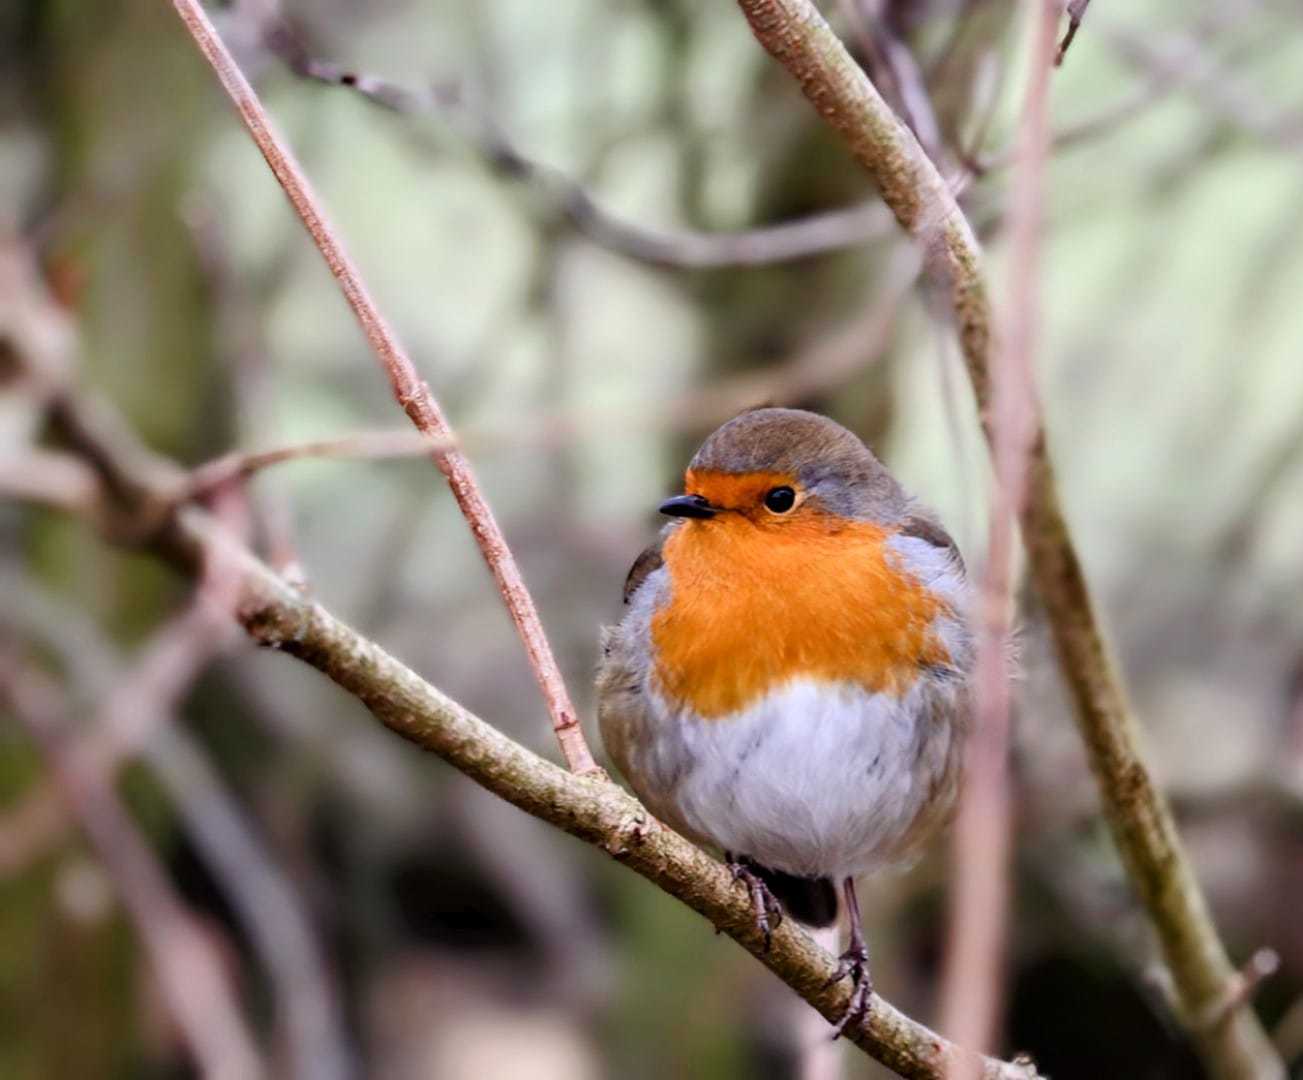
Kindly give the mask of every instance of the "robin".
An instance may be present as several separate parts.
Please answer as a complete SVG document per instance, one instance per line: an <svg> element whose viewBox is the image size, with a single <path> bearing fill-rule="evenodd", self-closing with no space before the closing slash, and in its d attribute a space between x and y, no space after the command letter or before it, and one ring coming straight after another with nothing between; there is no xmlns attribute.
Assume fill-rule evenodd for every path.
<svg viewBox="0 0 1303 1080"><path fill-rule="evenodd" d="M798 921L816 927L835 923L844 896L851 934L834 979L851 978L854 992L834 1035L867 1013L872 989L854 877L907 863L953 812L964 736L970 724L973 653L966 571L955 545L933 515L910 497L858 437L827 417L794 409L764 408L743 413L714 431L695 454L684 476L684 492L659 505L673 519L635 562L625 583L626 616L605 634L598 682L600 727L607 751L638 796L658 818L694 841L721 849L735 878L747 887L765 943L785 911Z"/></svg>

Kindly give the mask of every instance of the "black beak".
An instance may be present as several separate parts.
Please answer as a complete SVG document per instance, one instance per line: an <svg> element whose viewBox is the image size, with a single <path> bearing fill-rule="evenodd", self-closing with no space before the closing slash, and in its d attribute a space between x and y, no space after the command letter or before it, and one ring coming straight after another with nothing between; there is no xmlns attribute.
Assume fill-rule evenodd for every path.
<svg viewBox="0 0 1303 1080"><path fill-rule="evenodd" d="M718 508L714 507L703 497L699 495L679 495L665 501L658 508L660 512L669 516L708 519L713 517L718 512Z"/></svg>

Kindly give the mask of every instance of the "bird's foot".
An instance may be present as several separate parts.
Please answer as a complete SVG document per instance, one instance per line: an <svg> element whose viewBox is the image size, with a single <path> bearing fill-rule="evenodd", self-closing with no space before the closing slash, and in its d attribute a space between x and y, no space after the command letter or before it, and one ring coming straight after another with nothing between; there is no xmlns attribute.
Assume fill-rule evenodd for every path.
<svg viewBox="0 0 1303 1080"><path fill-rule="evenodd" d="M834 1027L832 1038L836 1039L843 1035L849 1025L862 1021L869 1014L874 982L869 971L867 950L863 944L854 944L839 957L838 966L832 977L825 983L825 989L848 977L852 980L852 991L846 1010Z"/></svg>
<svg viewBox="0 0 1303 1080"><path fill-rule="evenodd" d="M735 882L742 882L747 889L752 906L756 929L763 935L765 952L769 950L773 931L780 926L784 915L781 905L764 881L745 861L728 854L726 864L731 872Z"/></svg>

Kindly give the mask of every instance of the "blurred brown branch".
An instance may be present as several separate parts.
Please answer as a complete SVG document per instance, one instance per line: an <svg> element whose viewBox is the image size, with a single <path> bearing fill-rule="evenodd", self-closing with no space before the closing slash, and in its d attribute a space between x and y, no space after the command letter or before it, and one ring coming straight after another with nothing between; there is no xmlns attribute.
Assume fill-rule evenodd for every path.
<svg viewBox="0 0 1303 1080"><path fill-rule="evenodd" d="M924 150L943 172L948 171L940 125L934 110L924 74L909 47L896 33L890 24L873 5L860 3L856 0L840 0L838 7L842 17L871 63L871 73L882 73L883 88L893 106L915 135Z"/></svg>
<svg viewBox="0 0 1303 1080"><path fill-rule="evenodd" d="M457 439L440 441L401 428L363 431L248 451L232 451L196 467L175 485L174 502L203 500L230 483L246 481L267 468L305 460L373 460L421 456L459 446L484 451L506 446L550 447L591 435L596 429L691 429L715 425L746 409L765 403L790 404L827 392L851 379L886 350L899 308L918 279L920 261L912 250L902 249L888 262L882 280L872 283L872 304L860 307L845 323L811 342L781 362L761 371L722 378L685 394L659 401L606 409L589 408L547 413L508 426L463 428ZM47 451L29 451L22 457L0 465L0 489L53 506L88 515L98 492L93 475L75 456Z"/></svg>
<svg viewBox="0 0 1303 1080"><path fill-rule="evenodd" d="M2 579L7 601L0 625L51 650L81 699L105 702L79 741L78 753L110 784L129 759L144 760L174 804L198 852L221 882L275 990L276 1021L284 1027L292 1075L308 1080L346 1077L351 1071L342 1020L326 964L305 908L238 802L197 741L175 721L174 710L191 683L214 658L227 650L232 636L229 603L236 598L214 595L213 583L201 584L184 609L159 627L128 667L87 616L41 593L23 579ZM74 822L53 784L37 784L2 824L0 850L0 874L12 873L62 840Z"/></svg>
<svg viewBox="0 0 1303 1080"><path fill-rule="evenodd" d="M374 74L354 71L309 55L285 26L277 24L264 29L263 40L297 76L351 90L373 104L402 116L437 109L463 119L486 164L502 177L534 184L576 230L598 245L656 266L696 270L765 265L815 256L883 239L891 235L890 216L876 200L844 208L814 213L794 221L730 232L655 228L627 219L606 208L589 188L526 153L486 111L476 106L461 85L439 85L422 95Z"/></svg>
<svg viewBox="0 0 1303 1080"><path fill-rule="evenodd" d="M284 139L275 131L265 110L197 0L172 0L175 10L215 74L334 276L390 382L394 395L417 429L437 443L451 439L452 429L430 390L380 312L337 234L327 221L316 196ZM552 719L553 729L570 770L582 774L598 771L531 596L499 526L464 455L454 448L434 451L433 458L449 486L490 569L523 644Z"/></svg>
<svg viewBox="0 0 1303 1080"><path fill-rule="evenodd" d="M0 653L0 693L40 746L57 781L59 791L93 845L116 888L151 959L168 1004L191 1049L207 1076L242 1080L265 1075L265 1069L239 1007L225 964L210 936L175 893L167 875L121 802L95 754L82 742L73 741L69 729L69 712L56 685L33 666L24 664L17 649L7 642Z"/></svg>
<svg viewBox="0 0 1303 1080"><path fill-rule="evenodd" d="M1173 33L1158 36L1111 25L1106 21L1101 30L1118 56L1131 66L1149 75L1155 83L1168 82L1184 88L1207 113L1235 129L1251 136L1267 146L1289 153L1296 153L1303 143L1303 113L1296 109L1269 106L1270 99L1233 70L1212 46L1212 41L1237 15L1236 7L1232 6L1212 16L1206 32L1202 35Z"/></svg>
<svg viewBox="0 0 1303 1080"><path fill-rule="evenodd" d="M279 464L306 459L332 459L365 460L419 456L452 449L455 443L450 439L439 441L417 432L406 430L358 431L330 439L318 439L255 451L233 451L200 466L191 472L186 483L178 493L178 499L201 499L227 484L248 479L258 472Z"/></svg>
<svg viewBox="0 0 1303 1080"><path fill-rule="evenodd" d="M831 980L836 961L788 919L773 935L769 951L755 927L749 902L722 865L653 820L636 801L602 776L572 774L537 756L470 713L372 643L305 598L248 551L214 516L196 505L175 506L174 467L145 451L121 425L104 422L104 408L93 409L69 390L55 395L51 414L57 431L72 448L96 464L108 499L115 501L114 521L137 516L149 527L114 532L119 537L128 535L193 574L212 566L235 590L235 616L256 642L303 659L357 698L392 730L439 756L506 801L606 851L689 906L748 949L829 1020L839 1018L845 1010L850 989ZM887 1002L875 996L870 1016L845 1034L863 1050L905 1077L939 1078L971 1054L897 1011ZM980 1075L991 1080L1033 1080L1038 1075L1030 1065L979 1058Z"/></svg>
<svg viewBox="0 0 1303 1080"><path fill-rule="evenodd" d="M191 235L196 256L213 305L217 346L224 367L229 370L239 442L245 443L270 426L271 381L263 334L264 317L257 303L281 287L296 245L282 242L273 260L253 276L233 272L232 255L219 206L195 196L182 208L182 220ZM284 497L246 492L256 545L260 540L270 565L302 588L307 588L306 576L297 552L290 506Z"/></svg>
<svg viewBox="0 0 1303 1080"><path fill-rule="evenodd" d="M1012 611L1017 577L1015 568L1017 511L1024 505L1039 408L1035 384L1035 358L1040 326L1040 249L1044 210L1044 173L1048 147L1049 83L1058 12L1042 2L1035 14L1030 67L1019 131L1019 155L1008 218L1012 247L1008 294L1004 302L1002 346L990 356L992 453L995 467L986 557L977 594L977 656L974 682L975 726L966 759L965 781L951 847L954 868L942 999L946 1030L961 1032L960 1041L979 1047L997 1046L1004 1006L1013 816L1008 760L1011 736L1011 675Z"/></svg>
<svg viewBox="0 0 1303 1080"><path fill-rule="evenodd" d="M1045 609L1104 803L1106 817L1134 885L1155 926L1176 985L1181 1014L1214 1075L1227 1078L1284 1076L1284 1069L1254 1012L1244 1007L1233 1009L1225 1024L1209 1030L1194 1022L1212 1003L1224 1000L1235 975L1177 832L1170 807L1154 783L1140 750L1136 723L1096 617L1088 586L1062 511L1043 430L1038 420L1032 444L1028 498L1020 516L1033 577ZM922 246L933 277L947 293L989 443L995 444L990 397L991 314L976 239L949 189L908 129L899 121L809 0L739 0L739 6L761 44L791 73L824 120L843 136L854 155L869 171L904 229Z"/></svg>

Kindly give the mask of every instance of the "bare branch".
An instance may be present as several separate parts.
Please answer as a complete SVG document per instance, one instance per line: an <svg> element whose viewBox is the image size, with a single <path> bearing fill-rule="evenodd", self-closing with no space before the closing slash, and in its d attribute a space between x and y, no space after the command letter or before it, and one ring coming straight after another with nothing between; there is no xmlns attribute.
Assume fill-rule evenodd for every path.
<svg viewBox="0 0 1303 1080"><path fill-rule="evenodd" d="M805 258L881 240L891 235L890 215L876 199L851 207L820 212L790 222L730 232L653 228L632 221L606 208L588 187L526 153L488 113L474 105L460 85L440 85L423 95L374 74L355 72L330 62L305 55L298 44L283 30L267 35L268 43L298 76L350 90L375 105L399 114L410 115L436 109L455 115L469 125L468 137L474 141L487 165L504 178L526 182L537 188L575 229L596 244L643 262L669 268L699 270L766 265Z"/></svg>
<svg viewBox="0 0 1303 1080"><path fill-rule="evenodd" d="M1296 109L1264 109L1264 96L1237 77L1207 44L1194 35L1172 33L1156 36L1110 25L1106 21L1102 30L1117 54L1127 63L1145 73L1156 82L1169 82L1188 90L1203 108L1229 125L1271 147L1295 154L1303 144L1303 116ZM1215 32L1226 24L1216 18L1211 26Z"/></svg>
<svg viewBox="0 0 1303 1080"><path fill-rule="evenodd" d="M991 356L992 430L996 483L992 498L987 554L977 599L978 639L975 679L975 724L967 755L965 783L952 842L954 873L948 932L949 948L942 995L944 1026L966 1045L984 1047L996 1044L1002 1013L1008 914L1012 807L1008 771L1012 700L1010 674L1016 516L1025 499L1038 412L1034 367L1039 327L1039 261L1044 209L1044 168L1048 150L1048 93L1058 12L1042 2L1036 16L1031 67L1020 128L1020 152L1010 209L1011 257L1010 285L1004 311L1004 346Z"/></svg>
<svg viewBox="0 0 1303 1080"><path fill-rule="evenodd" d="M380 312L336 232L332 229L308 180L210 22L198 0L173 0L174 8L212 69L337 281L390 382L394 395L418 430L439 444L452 438L451 428L436 400ZM454 448L435 453L434 461L444 475L490 569L522 641L552 719L552 726L570 770L581 774L598 771L531 596L504 537L464 455Z"/></svg>
<svg viewBox="0 0 1303 1080"><path fill-rule="evenodd" d="M791 404L833 390L858 374L886 349L897 312L920 274L915 252L904 248L888 264L882 277L871 289L873 303L857 311L846 323L795 352L791 357L764 370L726 377L687 393L657 401L602 409L587 408L546 414L507 426L465 428L457 440L438 443L421 434L403 430L362 431L252 451L233 451L195 468L173 493L174 502L202 500L222 488L280 464L306 460L383 460L439 453L458 445L479 450L522 446L552 447L606 426L627 430L693 429L719 423L747 408L766 403ZM0 493L62 506L58 495L26 480L22 462L10 470L0 467ZM77 458L61 454L61 468L86 470Z"/></svg>
<svg viewBox="0 0 1303 1080"><path fill-rule="evenodd" d="M177 494L178 499L199 499L232 482L247 480L256 473L279 464L307 459L336 459L365 460L420 456L448 451L456 444L450 439L439 442L419 433L403 430L378 430L357 432L335 438L311 440L258 451L233 451L200 466L192 471L186 484Z"/></svg>
<svg viewBox="0 0 1303 1080"><path fill-rule="evenodd" d="M98 513L99 481L93 470L77 457L55 451L32 449L21 454L0 458L0 490L14 497L28 501L35 501L85 517L96 517Z"/></svg>
<svg viewBox="0 0 1303 1080"><path fill-rule="evenodd" d="M1224 995L1234 973L1178 835L1170 807L1154 783L1140 750L1136 723L1097 620L1085 577L1062 511L1040 420L1033 441L1028 499L1020 518L1033 578L1040 594L1103 801L1106 817L1132 881L1157 930L1187 1021ZM988 441L993 444L989 375L992 329L979 246L952 194L910 132L897 119L809 0L739 0L739 5L761 44L788 69L822 117L841 134L856 157L870 172L903 228L921 244L933 276L947 292ZM1284 1077L1284 1068L1252 1010L1240 1007L1215 1031L1189 1025L1211 1072L1218 1077Z"/></svg>
<svg viewBox="0 0 1303 1080"><path fill-rule="evenodd" d="M239 619L256 641L305 660L359 699L392 730L440 756L507 801L599 847L693 908L753 953L830 1020L845 1008L849 988L830 983L836 962L788 919L778 930L767 953L746 899L721 865L652 819L636 801L605 779L570 775L526 750L437 691L382 650L288 588L247 553L236 550L203 512L191 506L178 513L173 556L200 560L219 550L222 558L240 562L244 576ZM869 1018L847 1034L857 1045L905 1077L941 1077L952 1062L965 1056L955 1045L908 1019L881 998L875 998ZM983 1058L981 1075L996 1078L1034 1077L1034 1069Z"/></svg>
<svg viewBox="0 0 1303 1080"><path fill-rule="evenodd" d="M175 506L173 471L144 450L119 426L89 420L85 403L65 391L54 402L53 419L65 438L97 466L107 487L133 500L119 510L155 522L159 507L166 507L167 519L149 531L135 529L134 538L191 573L215 564L236 588L236 618L256 642L306 661L359 700L389 729L440 757L507 802L602 849L699 913L750 951L830 1021L841 1018L851 989L831 979L837 962L789 919L774 932L769 950L755 927L749 900L719 863L657 822L635 800L601 774L581 775L566 771L526 749L457 704L392 657L302 595L246 549L206 511L194 505ZM875 995L868 1017L844 1033L849 1040L902 1076L941 1080L955 1064L975 1056L911 1019ZM1029 1063L977 1058L983 1080L1038 1080L1039 1075Z"/></svg>

